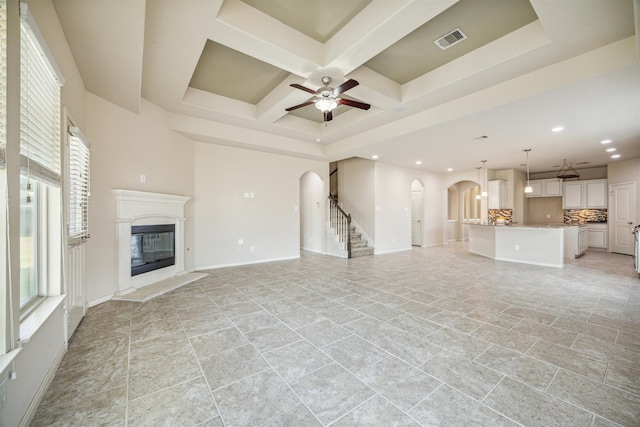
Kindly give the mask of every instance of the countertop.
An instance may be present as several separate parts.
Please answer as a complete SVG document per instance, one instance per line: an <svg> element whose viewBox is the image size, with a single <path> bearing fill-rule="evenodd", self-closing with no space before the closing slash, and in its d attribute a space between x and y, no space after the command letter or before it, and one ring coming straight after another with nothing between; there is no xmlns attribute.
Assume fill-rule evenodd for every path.
<svg viewBox="0 0 640 427"><path fill-rule="evenodd" d="M472 223L467 224L469 225L491 227L497 227L504 228L502 227L511 228L564 228L576 226L585 226L588 224L586 223L562 224L561 223L549 224L531 224L527 225L515 224L503 225Z"/></svg>

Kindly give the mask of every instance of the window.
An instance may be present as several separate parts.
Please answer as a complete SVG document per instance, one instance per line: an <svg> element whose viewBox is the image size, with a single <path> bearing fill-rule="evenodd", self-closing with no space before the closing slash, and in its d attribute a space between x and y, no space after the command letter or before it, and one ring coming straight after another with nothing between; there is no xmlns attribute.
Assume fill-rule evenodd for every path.
<svg viewBox="0 0 640 427"><path fill-rule="evenodd" d="M20 197L20 246L21 250L20 255L20 306L23 307L32 302L38 294L38 267L37 263L38 255L38 195L38 184L25 175L21 175L20 184L21 184Z"/></svg>
<svg viewBox="0 0 640 427"><path fill-rule="evenodd" d="M481 217L481 200L477 198L481 193L480 186L475 186L468 189L463 192L464 218L467 221L480 221Z"/></svg>
<svg viewBox="0 0 640 427"><path fill-rule="evenodd" d="M60 178L61 174L60 133L60 86L62 80L47 48L28 10L28 5L20 3L21 22L20 127L20 154L21 170L20 185L20 308L23 316L41 300L40 296L53 295L60 286L61 240Z"/></svg>
<svg viewBox="0 0 640 427"><path fill-rule="evenodd" d="M68 221L67 226L68 244L73 245L84 243L89 237L89 228L88 217L90 186L90 177L89 146L79 129L69 125L68 146L68 192L69 196L68 203Z"/></svg>

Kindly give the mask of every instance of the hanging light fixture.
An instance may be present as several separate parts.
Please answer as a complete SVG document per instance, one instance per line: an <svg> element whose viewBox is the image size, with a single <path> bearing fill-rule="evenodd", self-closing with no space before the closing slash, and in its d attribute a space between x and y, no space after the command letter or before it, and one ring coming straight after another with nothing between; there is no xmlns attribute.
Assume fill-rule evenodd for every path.
<svg viewBox="0 0 640 427"><path fill-rule="evenodd" d="M529 175L529 162L528 155L531 150L532 149L527 149L523 150L526 152L526 158L527 178L527 185L524 190L525 193L532 193L533 191L532 187L530 186Z"/></svg>
<svg viewBox="0 0 640 427"><path fill-rule="evenodd" d="M480 182L480 171L481 167L477 167L478 175L478 182L479 186L481 185ZM476 200L480 200L481 199L481 195L479 192L475 197Z"/></svg>
<svg viewBox="0 0 640 427"><path fill-rule="evenodd" d="M483 166L482 165L483 175L483 183L481 189L482 187L481 197L486 197L488 196L487 189L487 172L485 166L487 160L483 160L482 162Z"/></svg>

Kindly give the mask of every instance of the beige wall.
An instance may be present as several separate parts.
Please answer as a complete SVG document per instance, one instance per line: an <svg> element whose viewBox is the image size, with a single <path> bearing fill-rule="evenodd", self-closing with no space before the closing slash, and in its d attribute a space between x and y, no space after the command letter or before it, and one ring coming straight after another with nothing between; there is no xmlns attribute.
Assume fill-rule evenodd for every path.
<svg viewBox="0 0 640 427"><path fill-rule="evenodd" d="M563 223L562 197L544 197L540 198L528 198L528 218L529 224L552 224ZM546 218L548 214L550 217Z"/></svg>
<svg viewBox="0 0 640 427"><path fill-rule="evenodd" d="M338 188L339 202L343 209L352 216L353 220L359 225L369 238L375 240L375 225L376 221L375 208L375 162L371 160L356 158L352 158L338 162ZM374 242L369 242L372 247Z"/></svg>
<svg viewBox="0 0 640 427"><path fill-rule="evenodd" d="M165 111L142 99L140 114L135 114L92 94L87 93L87 126L84 131L91 143L91 173L90 222L91 238L87 244L87 297L90 304L111 296L115 291L115 200L111 192L113 188L182 195L192 197L185 207L185 248L189 248L185 255L185 267L190 270L194 268L193 249L194 221L193 210L194 183L193 179L194 163L194 142L168 129ZM142 184L140 174L145 174L146 182Z"/></svg>
<svg viewBox="0 0 640 427"><path fill-rule="evenodd" d="M324 193L328 195L328 163L198 142L195 146L194 185L195 215L194 221L196 232L194 245L195 265L198 269L262 262L300 257L300 179L307 171L315 172L326 185ZM245 198L245 193L253 193L253 197ZM325 223L318 225L324 229ZM244 244L239 244L241 238Z"/></svg>

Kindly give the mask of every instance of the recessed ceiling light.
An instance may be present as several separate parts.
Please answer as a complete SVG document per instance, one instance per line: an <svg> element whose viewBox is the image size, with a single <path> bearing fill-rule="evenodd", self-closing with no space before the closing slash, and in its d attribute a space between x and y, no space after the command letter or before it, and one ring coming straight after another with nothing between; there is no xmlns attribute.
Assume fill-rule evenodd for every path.
<svg viewBox="0 0 640 427"><path fill-rule="evenodd" d="M374 159L374 160L379 158L379 156L377 155L372 155L371 158Z"/></svg>
<svg viewBox="0 0 640 427"><path fill-rule="evenodd" d="M419 160L414 163L417 165L421 165L422 163L423 162Z"/></svg>
<svg viewBox="0 0 640 427"><path fill-rule="evenodd" d="M612 142L612 140L610 139L604 139L606 140L602 140L601 143L602 144L608 144Z"/></svg>
<svg viewBox="0 0 640 427"><path fill-rule="evenodd" d="M316 142L318 143L322 142L322 139L320 138L316 138Z"/></svg>
<svg viewBox="0 0 640 427"><path fill-rule="evenodd" d="M564 130L564 127L562 126L557 126L553 128L552 127L552 132L560 132Z"/></svg>
<svg viewBox="0 0 640 427"><path fill-rule="evenodd" d="M611 156L611 158L616 159L621 157L621 155L619 154L615 154Z"/></svg>
<svg viewBox="0 0 640 427"><path fill-rule="evenodd" d="M616 148L610 147L612 148L608 148L607 147L606 152L612 152L616 151Z"/></svg>
<svg viewBox="0 0 640 427"><path fill-rule="evenodd" d="M453 170L453 168L448 168L447 170L448 172L452 172Z"/></svg>

